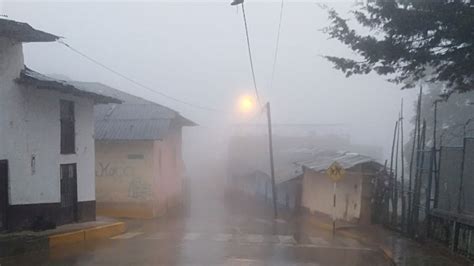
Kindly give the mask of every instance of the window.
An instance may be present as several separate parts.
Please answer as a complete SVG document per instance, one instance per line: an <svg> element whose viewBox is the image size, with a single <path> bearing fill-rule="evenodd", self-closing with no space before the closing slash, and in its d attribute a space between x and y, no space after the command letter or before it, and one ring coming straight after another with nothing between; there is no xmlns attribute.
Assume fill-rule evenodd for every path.
<svg viewBox="0 0 474 266"><path fill-rule="evenodd" d="M75 153L75 127L74 108L74 104L72 101L60 100L60 118L61 142L60 144L61 154L71 154Z"/></svg>

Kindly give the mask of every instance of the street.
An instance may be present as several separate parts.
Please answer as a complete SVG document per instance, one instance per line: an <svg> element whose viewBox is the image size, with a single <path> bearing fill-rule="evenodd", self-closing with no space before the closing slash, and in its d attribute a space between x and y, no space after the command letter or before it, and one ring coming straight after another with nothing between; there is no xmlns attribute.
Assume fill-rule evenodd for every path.
<svg viewBox="0 0 474 266"><path fill-rule="evenodd" d="M126 233L106 240L76 244L8 259L1 262L1 266L8 265L391 265L376 247L366 246L353 239L337 236L333 239L331 232L309 226L303 221L288 221L284 219L277 219L274 223L271 214L271 205L263 206L248 199L230 200L224 196L224 191L219 183L196 180L191 185L191 204L186 211L165 217L149 220L127 220L129 227Z"/></svg>

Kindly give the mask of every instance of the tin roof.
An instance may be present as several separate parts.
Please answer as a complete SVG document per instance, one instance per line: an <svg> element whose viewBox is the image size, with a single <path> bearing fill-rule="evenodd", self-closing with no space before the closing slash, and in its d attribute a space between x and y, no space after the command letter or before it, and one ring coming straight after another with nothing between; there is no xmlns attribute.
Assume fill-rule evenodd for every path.
<svg viewBox="0 0 474 266"><path fill-rule="evenodd" d="M0 21L0 37L12 39L21 42L51 42L55 41L59 39L59 37L52 34L35 29L28 24L7 19L2 18Z"/></svg>
<svg viewBox="0 0 474 266"><path fill-rule="evenodd" d="M288 148L286 149L274 149L275 184L280 184L297 178L303 174L303 168L308 168L317 171L325 171L334 161L338 161L346 170L360 164L372 162L382 166L371 157L356 153L315 148ZM240 142L235 145L231 146L229 162L230 166L229 170L236 175L245 176L252 173L259 172L261 177L270 178L270 166L268 162L268 152L262 152L258 149L254 150L247 144L258 146L253 142L248 143L244 142Z"/></svg>
<svg viewBox="0 0 474 266"><path fill-rule="evenodd" d="M356 153L348 152L342 152L320 151L322 152L315 153L313 158L309 160L299 161L297 164L318 172L327 170L332 163L336 161L345 169L349 169L358 165L371 162L375 163L380 165L376 160L371 157Z"/></svg>
<svg viewBox="0 0 474 266"><path fill-rule="evenodd" d="M102 94L94 91L91 87L86 84L82 86L77 86L78 82L67 81L53 78L39 73L26 67L20 72L20 77L15 80L19 83L31 85L39 89L43 89L59 91L59 92L92 99L97 103L122 103L119 99ZM98 83L94 83L94 86L105 86L105 85Z"/></svg>
<svg viewBox="0 0 474 266"><path fill-rule="evenodd" d="M168 134L170 128L171 120L169 119L104 119L102 120L96 120L95 125L95 139L100 140L156 140L161 139ZM120 104L116 106L120 109Z"/></svg>
<svg viewBox="0 0 474 266"><path fill-rule="evenodd" d="M169 108L133 95L106 86L102 87L95 87L96 91L122 100L123 104L118 104L97 105L94 110L95 120L95 139L100 140L158 140L162 139L173 129L183 126L194 126L197 124L182 116L177 112Z"/></svg>

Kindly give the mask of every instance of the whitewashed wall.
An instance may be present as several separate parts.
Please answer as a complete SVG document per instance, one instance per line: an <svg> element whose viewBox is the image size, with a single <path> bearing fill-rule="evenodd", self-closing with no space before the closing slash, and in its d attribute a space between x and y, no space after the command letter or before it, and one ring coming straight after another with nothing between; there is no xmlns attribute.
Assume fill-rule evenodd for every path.
<svg viewBox="0 0 474 266"><path fill-rule="evenodd" d="M23 57L21 44L13 44L10 40L0 39L0 159L8 159L10 172L9 187L9 200L11 205L60 202L60 189L59 168L61 163L77 163L78 181L78 201L95 200L94 148L93 133L94 124L93 113L93 100L81 98L48 90L41 90L16 84L13 80L18 77L23 66ZM59 105L60 99L71 100L75 102L76 127L76 154L70 155L60 155L60 134ZM36 157L35 167L31 166L33 156Z"/></svg>
<svg viewBox="0 0 474 266"><path fill-rule="evenodd" d="M324 173L318 173L311 171L305 171L303 179L303 190L302 205L312 211L320 212L332 216L334 208L333 207L333 183L329 177ZM347 173L345 177L338 182L336 192L336 218L340 219L349 220L357 219L360 217L361 199L361 192L362 178L360 174Z"/></svg>

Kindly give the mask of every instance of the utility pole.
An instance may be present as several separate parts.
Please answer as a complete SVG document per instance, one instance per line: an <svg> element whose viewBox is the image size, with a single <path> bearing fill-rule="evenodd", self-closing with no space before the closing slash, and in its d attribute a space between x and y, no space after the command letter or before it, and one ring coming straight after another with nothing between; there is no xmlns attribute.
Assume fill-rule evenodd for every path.
<svg viewBox="0 0 474 266"><path fill-rule="evenodd" d="M438 99L434 101L434 110L433 131L433 168L435 184L435 188L434 201L433 207L436 208L438 207L439 185L439 174L437 160L437 151L438 153L437 144L437 115L438 103L442 100Z"/></svg>
<svg viewBox="0 0 474 266"><path fill-rule="evenodd" d="M466 131L467 127L472 120L473 122L472 117L465 122L463 129L463 145L461 167L460 184L459 189L458 200L458 204L457 209L458 213L462 213L463 209L462 201L463 199L463 195L464 191L463 190L464 176L465 156L466 136Z"/></svg>
<svg viewBox="0 0 474 266"><path fill-rule="evenodd" d="M403 122L404 118L403 101L403 97L401 102L400 121L400 130L401 152L401 170L402 168L401 175L401 201L402 205L401 222L401 227L402 231L405 231L407 223L406 222L406 198L405 177L405 170L404 143L404 133Z"/></svg>
<svg viewBox="0 0 474 266"><path fill-rule="evenodd" d="M268 128L269 144L270 166L271 176L272 192L272 196L274 213L274 217L275 219L278 217L277 208L276 190L275 185L274 163L273 152L272 128L270 103L268 101L266 104L266 108Z"/></svg>
<svg viewBox="0 0 474 266"><path fill-rule="evenodd" d="M277 207L277 200L276 196L277 196L275 185L274 161L273 154L272 126L271 119L271 111L270 104L271 103L267 102L264 108L266 109L268 126L269 144L269 150L271 178L272 191L272 195L274 214L274 219L278 218ZM255 91L256 99L260 106L259 94L258 93L253 63L251 51L250 42L247 23L244 6L244 0L233 0L230 5L234 6L241 5L247 40L247 44L253 81Z"/></svg>
<svg viewBox="0 0 474 266"><path fill-rule="evenodd" d="M396 191L395 187L394 176L393 166L394 160L394 154L396 141L399 122L398 119L395 124L394 131L392 147L391 153L390 166L389 182L390 190L390 196L392 204L391 223L392 224L396 224L396 220L395 199L395 195Z"/></svg>
<svg viewBox="0 0 474 266"><path fill-rule="evenodd" d="M419 152L420 140L420 126L421 114L422 92L423 88L420 86L417 105L416 114L415 126L413 132L413 140L410 160L409 167L408 194L408 217L407 230L409 233L413 233L413 223L414 201L414 187L415 189L414 178L416 181L416 176L418 172L418 167L417 169ZM415 163L415 157L417 158L416 160L415 173L413 173L413 167Z"/></svg>

